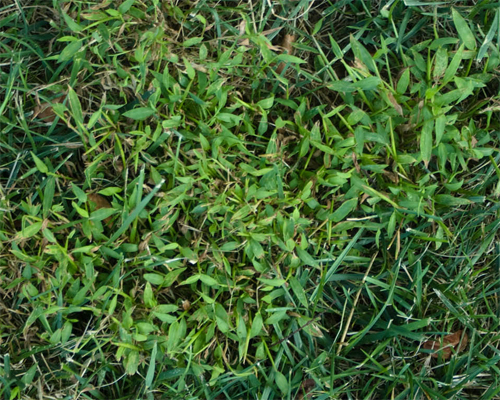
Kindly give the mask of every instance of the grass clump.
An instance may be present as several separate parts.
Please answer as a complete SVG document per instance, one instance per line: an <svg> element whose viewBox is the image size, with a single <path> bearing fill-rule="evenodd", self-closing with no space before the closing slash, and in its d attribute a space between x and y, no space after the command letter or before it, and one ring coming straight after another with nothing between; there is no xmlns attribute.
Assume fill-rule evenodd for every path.
<svg viewBox="0 0 500 400"><path fill-rule="evenodd" d="M498 228L500 177L498 143L498 8L487 2L449 2L391 1L386 4L356 0L332 2L206 1L191 2L127 1L21 1L1 3L0 120L0 398L174 399L386 399L493 399L498 397Z"/></svg>

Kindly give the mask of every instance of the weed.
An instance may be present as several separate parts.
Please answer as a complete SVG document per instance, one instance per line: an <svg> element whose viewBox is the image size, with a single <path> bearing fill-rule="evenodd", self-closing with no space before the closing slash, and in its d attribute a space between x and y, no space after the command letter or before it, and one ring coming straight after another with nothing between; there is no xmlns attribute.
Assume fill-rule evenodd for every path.
<svg viewBox="0 0 500 400"><path fill-rule="evenodd" d="M0 168L0 394L1 398L172 399L342 399L498 398L498 240L499 215L498 84L500 10L490 2L364 1L198 1L194 2L17 0L0 4Z"/></svg>

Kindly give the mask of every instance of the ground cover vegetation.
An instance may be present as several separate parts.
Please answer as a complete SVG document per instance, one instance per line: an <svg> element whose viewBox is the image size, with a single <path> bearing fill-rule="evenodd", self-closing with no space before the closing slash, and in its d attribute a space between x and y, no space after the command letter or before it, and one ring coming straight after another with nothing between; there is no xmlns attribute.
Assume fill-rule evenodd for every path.
<svg viewBox="0 0 500 400"><path fill-rule="evenodd" d="M492 1L251 0L247 1L181 0L0 0L0 398L5 399L499 399L500 247L498 239L500 182L499 123L500 3Z"/></svg>

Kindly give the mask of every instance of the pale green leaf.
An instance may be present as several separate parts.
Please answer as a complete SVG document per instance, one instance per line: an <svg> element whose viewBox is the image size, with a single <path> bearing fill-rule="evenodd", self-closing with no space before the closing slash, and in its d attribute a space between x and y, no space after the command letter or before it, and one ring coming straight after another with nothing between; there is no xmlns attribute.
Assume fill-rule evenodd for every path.
<svg viewBox="0 0 500 400"><path fill-rule="evenodd" d="M138 121L144 120L152 116L155 112L156 111L148 107L140 107L128 111L122 114L126 117L135 120L140 120Z"/></svg>
<svg viewBox="0 0 500 400"><path fill-rule="evenodd" d="M470 50L475 50L476 44L475 38L466 20L461 16L459 12L452 8L452 13L453 21L457 30L459 36L462 41L466 47Z"/></svg>

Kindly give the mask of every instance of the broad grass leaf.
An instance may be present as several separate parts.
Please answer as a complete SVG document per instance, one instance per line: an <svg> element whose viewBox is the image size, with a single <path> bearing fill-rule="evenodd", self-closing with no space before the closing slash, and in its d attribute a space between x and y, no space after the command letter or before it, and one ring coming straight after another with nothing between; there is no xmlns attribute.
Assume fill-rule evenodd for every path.
<svg viewBox="0 0 500 400"><path fill-rule="evenodd" d="M68 61L72 59L77 52L81 49L82 45L82 40L78 40L76 41L70 42L60 53L57 62L60 63Z"/></svg>
<svg viewBox="0 0 500 400"><path fill-rule="evenodd" d="M219 329L222 333L228 333L230 329L229 320L228 314L224 308L221 304L217 303L215 306L215 308L216 322Z"/></svg>
<svg viewBox="0 0 500 400"><path fill-rule="evenodd" d="M356 58L363 64L372 72L375 73L377 72L377 68L372 56L364 46L351 34L350 37L350 42L352 50Z"/></svg>
<svg viewBox="0 0 500 400"><path fill-rule="evenodd" d="M215 286L219 286L219 284L216 279L204 274L200 274L199 277L202 282L207 285L211 287Z"/></svg>
<svg viewBox="0 0 500 400"><path fill-rule="evenodd" d="M154 307L156 304L156 299L155 299L151 284L147 282L145 287L143 296L144 298L144 304L148 307Z"/></svg>
<svg viewBox="0 0 500 400"><path fill-rule="evenodd" d="M453 79L461 63L463 55L464 45L463 43L456 52L447 68L443 78L443 84L445 84Z"/></svg>
<svg viewBox="0 0 500 400"><path fill-rule="evenodd" d="M431 158L432 152L432 136L434 125L434 120L431 119L424 122L421 135L420 142L421 157L425 164L427 166Z"/></svg>
<svg viewBox="0 0 500 400"><path fill-rule="evenodd" d="M477 56L477 61L481 61L484 56L486 55L487 51L491 46L496 32L497 32L500 19L500 9L497 8L495 16L495 18L492 23L487 35L482 44Z"/></svg>
<svg viewBox="0 0 500 400"><path fill-rule="evenodd" d="M233 241L225 243L220 247L220 249L221 251L226 252L234 251L240 244L240 243Z"/></svg>
<svg viewBox="0 0 500 400"><path fill-rule="evenodd" d="M253 321L252 322L250 333L250 338L252 338L260 334L261 330L263 326L263 320L262 316L260 312L258 312L255 316Z"/></svg>
<svg viewBox="0 0 500 400"><path fill-rule="evenodd" d="M180 333L181 335L180 328L180 323L176 321L173 321L169 327L167 343L167 349L168 353L171 353L175 348L178 344L181 338Z"/></svg>
<svg viewBox="0 0 500 400"><path fill-rule="evenodd" d="M152 351L150 361L145 381L145 387L147 388L151 387L155 374L156 357L157 351L157 342L154 342L153 350Z"/></svg>
<svg viewBox="0 0 500 400"><path fill-rule="evenodd" d="M48 168L44 162L40 159L32 152L30 152L33 159L38 170L43 173L47 173L48 172Z"/></svg>
<svg viewBox="0 0 500 400"><path fill-rule="evenodd" d="M258 280L269 286L278 287L282 286L286 281L283 279L278 278L272 279L265 278L261 277L259 277Z"/></svg>
<svg viewBox="0 0 500 400"><path fill-rule="evenodd" d="M136 0L126 0L118 7L118 11L122 14L124 14L128 12L129 10L134 4Z"/></svg>
<svg viewBox="0 0 500 400"><path fill-rule="evenodd" d="M339 45L334 39L332 35L330 34L328 34L331 48L336 58L341 59L343 58L343 54L344 54Z"/></svg>
<svg viewBox="0 0 500 400"><path fill-rule="evenodd" d="M154 308L152 314L163 322L169 323L173 323L177 318L167 313L176 311L178 307L174 305L161 305ZM154 331L158 330L157 326L153 324L144 322L139 322L135 324L138 329L138 332L141 334L147 335Z"/></svg>
<svg viewBox="0 0 500 400"><path fill-rule="evenodd" d="M112 300L111 300L109 304L108 313L112 316L116 308L118 299L118 295L115 295Z"/></svg>
<svg viewBox="0 0 500 400"><path fill-rule="evenodd" d="M396 222L396 211L394 211L389 219L389 221L387 227L387 234L389 238L392 238L394 234L395 230Z"/></svg>
<svg viewBox="0 0 500 400"><path fill-rule="evenodd" d="M77 186L72 183L71 184L72 190L75 195L80 202L86 202L87 200L87 194L81 189Z"/></svg>
<svg viewBox="0 0 500 400"><path fill-rule="evenodd" d="M83 114L81 104L79 100L78 96L74 90L70 87L69 86L68 94L69 102L72 113L74 118L77 123L83 124Z"/></svg>
<svg viewBox="0 0 500 400"><path fill-rule="evenodd" d="M156 306L154 310L157 312L164 314L171 313L177 311L179 307L177 305L173 304L163 304Z"/></svg>
<svg viewBox="0 0 500 400"><path fill-rule="evenodd" d="M277 323L283 319L288 318L286 310L279 310L281 311L277 311L272 314L266 319L265 324L268 325L276 324Z"/></svg>
<svg viewBox="0 0 500 400"><path fill-rule="evenodd" d="M469 89L464 87L459 89L452 90L442 95L436 95L434 102L435 105L439 107L447 106L457 101L461 101L468 96L473 93ZM461 99L462 97L462 100L458 100Z"/></svg>
<svg viewBox="0 0 500 400"><path fill-rule="evenodd" d="M20 236L24 239L30 238L38 233L42 227L43 222L39 221L32 224L23 229Z"/></svg>
<svg viewBox="0 0 500 400"><path fill-rule="evenodd" d="M37 370L37 364L34 364L36 365L31 366L29 370L25 373L22 375L21 382L25 385L30 385L32 382L34 378L35 374Z"/></svg>
<svg viewBox="0 0 500 400"><path fill-rule="evenodd" d="M290 285L293 291L302 305L307 308L308 307L308 303L304 288L302 286L298 280L298 279L292 276L289 280Z"/></svg>
<svg viewBox="0 0 500 400"><path fill-rule="evenodd" d="M152 116L155 112L156 111L148 107L140 107L128 111L122 114L125 116L125 117L141 121L146 119Z"/></svg>
<svg viewBox="0 0 500 400"><path fill-rule="evenodd" d="M205 60L207 58L208 52L207 46L204 44L203 44L200 46L199 53L200 60Z"/></svg>
<svg viewBox="0 0 500 400"><path fill-rule="evenodd" d="M180 275L187 269L185 268L179 268L167 273L164 279L164 286L167 287L171 286L179 276Z"/></svg>
<svg viewBox="0 0 500 400"><path fill-rule="evenodd" d="M122 188L116 187L109 187L99 191L98 193L105 196L110 196L121 192L122 190Z"/></svg>
<svg viewBox="0 0 500 400"><path fill-rule="evenodd" d="M133 350L128 354L125 367L127 375L134 375L137 371L138 366L140 362L139 352L137 350Z"/></svg>
<svg viewBox="0 0 500 400"><path fill-rule="evenodd" d="M406 68L401 75L400 79L398 81L396 88L396 90L398 94L402 94L406 93L410 80L410 68Z"/></svg>
<svg viewBox="0 0 500 400"><path fill-rule="evenodd" d="M327 154L333 155L334 156L336 155L334 150L330 147L319 142L314 140L310 140L310 143L315 147ZM308 143L306 144L309 144L309 140ZM308 151L308 147L307 150L305 151Z"/></svg>
<svg viewBox="0 0 500 400"><path fill-rule="evenodd" d="M186 68L186 72L189 78L189 79L193 80L195 78L196 74L196 73L191 63L187 58L183 57L183 61Z"/></svg>
<svg viewBox="0 0 500 400"><path fill-rule="evenodd" d="M197 282L199 279L200 281L200 274L196 274L189 277L178 285L188 285Z"/></svg>
<svg viewBox="0 0 500 400"><path fill-rule="evenodd" d="M259 242L255 240L251 239L249 242L250 247L253 254L257 259L264 257L265 253L263 248Z"/></svg>
<svg viewBox="0 0 500 400"><path fill-rule="evenodd" d="M72 327L73 327L72 323L68 321L66 321L63 326L63 328L61 332L61 340L62 344L66 343L69 339L72 331Z"/></svg>
<svg viewBox="0 0 500 400"><path fill-rule="evenodd" d="M147 273L145 274L144 275L144 279L145 279L149 282L155 285L160 285L164 282L164 278L162 275L155 273Z"/></svg>
<svg viewBox="0 0 500 400"><path fill-rule="evenodd" d="M289 386L288 381L284 375L281 372L277 371L276 372L275 380L278 387L284 396L286 396L289 390Z"/></svg>
<svg viewBox="0 0 500 400"><path fill-rule="evenodd" d="M301 58L291 55L287 54L280 54L277 58L278 61L283 61L289 63L297 64L301 64L306 63L306 61L301 59Z"/></svg>
<svg viewBox="0 0 500 400"><path fill-rule="evenodd" d="M44 308L40 305L39 305L30 313L29 313L28 317L26 320L23 330L23 334L27 335L26 334L31 325L44 313ZM13 252L15 255L17 254Z"/></svg>
<svg viewBox="0 0 500 400"><path fill-rule="evenodd" d="M177 319L178 318L169 314L160 313L160 312L155 311L151 313L161 321L168 324L173 324Z"/></svg>
<svg viewBox="0 0 500 400"><path fill-rule="evenodd" d="M296 247L296 251L298 256L302 262L306 265L308 265L314 267L318 264L317 263L314 259L307 251L302 249L298 247Z"/></svg>
<svg viewBox="0 0 500 400"><path fill-rule="evenodd" d="M452 13L453 21L457 30L459 36L462 41L466 47L470 50L476 50L476 41L474 36L466 20L461 16L459 12L452 8Z"/></svg>
<svg viewBox="0 0 500 400"><path fill-rule="evenodd" d="M57 243L57 240L52 232L47 228L45 228L42 232L43 235L45 239L52 243Z"/></svg>
<svg viewBox="0 0 500 400"><path fill-rule="evenodd" d="M439 48L436 53L435 58L435 60L433 72L433 77L436 81L437 80L442 76L444 75L446 70L447 70L448 64L448 53L446 49L447 48Z"/></svg>
<svg viewBox="0 0 500 400"><path fill-rule="evenodd" d="M80 32L82 29L83 31L83 26L82 26L77 23L68 15L63 11L61 13L65 22L72 32Z"/></svg>
<svg viewBox="0 0 500 400"><path fill-rule="evenodd" d="M210 148L210 144L206 137L200 134L199 136L200 142L200 143L202 146L203 150L208 151Z"/></svg>
<svg viewBox="0 0 500 400"><path fill-rule="evenodd" d="M202 42L203 41L203 37L192 37L194 38L190 38L183 42L182 45L184 47L190 47L198 44Z"/></svg>
<svg viewBox="0 0 500 400"><path fill-rule="evenodd" d="M472 202L468 199L454 196L446 194L440 194L435 196L435 199L436 203L443 205L449 206L453 206L468 205Z"/></svg>
<svg viewBox="0 0 500 400"><path fill-rule="evenodd" d="M93 220L99 220L97 221L105 220L108 224L111 220L111 216L117 212L117 210L110 208L102 208L91 213L90 215L90 219Z"/></svg>
<svg viewBox="0 0 500 400"><path fill-rule="evenodd" d="M148 322L137 322L133 325L135 325L137 329L137 332L143 335L147 335L151 333L151 332L155 332L159 330L158 326Z"/></svg>
<svg viewBox="0 0 500 400"><path fill-rule="evenodd" d="M435 126L436 138L436 146L438 146L444 134L446 123L446 116L444 115L440 115L436 120Z"/></svg>
<svg viewBox="0 0 500 400"><path fill-rule="evenodd" d="M246 340L247 333L247 330L244 318L240 315L238 320L238 324L236 332L237 332L237 335L241 342Z"/></svg>
<svg viewBox="0 0 500 400"><path fill-rule="evenodd" d="M270 97L259 101L257 104L258 105L264 109L266 110L271 108L273 105L274 101L274 97Z"/></svg>
<svg viewBox="0 0 500 400"><path fill-rule="evenodd" d="M346 201L338 208L335 211L331 216L331 219L335 222L340 222L356 208L358 201L357 197Z"/></svg>
<svg viewBox="0 0 500 400"><path fill-rule="evenodd" d="M380 78L371 76L371 77L365 78L355 82L340 81L336 81L327 87L333 90L339 92L344 92L348 93L353 92L359 90L372 90L376 89L381 82Z"/></svg>

